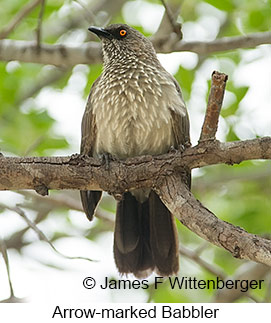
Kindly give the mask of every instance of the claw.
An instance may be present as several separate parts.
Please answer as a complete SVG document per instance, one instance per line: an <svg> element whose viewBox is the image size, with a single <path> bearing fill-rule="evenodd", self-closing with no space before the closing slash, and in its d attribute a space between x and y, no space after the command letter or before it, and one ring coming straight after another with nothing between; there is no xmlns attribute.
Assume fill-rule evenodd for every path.
<svg viewBox="0 0 271 323"><path fill-rule="evenodd" d="M178 150L173 146L172 145L169 149L169 153L176 153Z"/></svg>
<svg viewBox="0 0 271 323"><path fill-rule="evenodd" d="M109 153L105 152L107 153L102 153L99 157L102 164L103 165L105 165L105 169L108 171L110 168L110 162L114 160L113 156Z"/></svg>

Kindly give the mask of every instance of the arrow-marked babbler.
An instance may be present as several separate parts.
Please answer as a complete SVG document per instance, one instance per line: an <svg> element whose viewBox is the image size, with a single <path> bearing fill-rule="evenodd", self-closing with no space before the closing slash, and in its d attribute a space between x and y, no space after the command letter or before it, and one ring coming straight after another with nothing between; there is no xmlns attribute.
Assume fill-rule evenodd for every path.
<svg viewBox="0 0 271 323"><path fill-rule="evenodd" d="M189 121L187 112L178 83L162 66L158 59L151 41L136 30L125 24L114 24L104 28L92 27L88 29L97 35L102 42L103 66L103 72L93 84L88 100L82 122L81 154L100 158L104 156L120 159L143 155L157 155L166 153L173 148L177 149L190 144L189 129ZM153 190L149 189L135 189L125 193L117 204L114 237L114 256L117 267L121 274L133 273L137 277L146 277L153 271L163 276L169 276L177 273L179 267L178 242L175 220L173 216ZM82 204L87 217L91 220L102 194L102 191L80 191ZM186 171L187 185L190 186L190 172Z"/></svg>

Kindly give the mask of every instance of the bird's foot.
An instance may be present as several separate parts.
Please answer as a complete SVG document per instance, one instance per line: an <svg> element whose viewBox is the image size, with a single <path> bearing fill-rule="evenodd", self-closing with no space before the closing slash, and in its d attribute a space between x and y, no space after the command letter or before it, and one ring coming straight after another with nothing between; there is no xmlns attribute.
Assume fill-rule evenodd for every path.
<svg viewBox="0 0 271 323"><path fill-rule="evenodd" d="M102 153L99 157L100 160L102 165L105 165L105 169L108 171L110 168L110 162L115 160L115 159L111 154L106 152L107 153Z"/></svg>
<svg viewBox="0 0 271 323"><path fill-rule="evenodd" d="M178 152L178 148L177 150L174 146L172 146L170 147L168 152L171 153L177 153Z"/></svg>
<svg viewBox="0 0 271 323"><path fill-rule="evenodd" d="M183 152L184 152L185 148L185 145L181 144L178 146L178 151Z"/></svg>
<svg viewBox="0 0 271 323"><path fill-rule="evenodd" d="M178 145L178 147L176 148L173 146L170 147L169 152L170 153L175 153L179 152L183 153L185 150L186 149L190 147L191 147L191 143L187 143L189 142L182 144Z"/></svg>
<svg viewBox="0 0 271 323"><path fill-rule="evenodd" d="M192 145L190 141L186 141L184 144L184 148L186 149L191 147Z"/></svg>

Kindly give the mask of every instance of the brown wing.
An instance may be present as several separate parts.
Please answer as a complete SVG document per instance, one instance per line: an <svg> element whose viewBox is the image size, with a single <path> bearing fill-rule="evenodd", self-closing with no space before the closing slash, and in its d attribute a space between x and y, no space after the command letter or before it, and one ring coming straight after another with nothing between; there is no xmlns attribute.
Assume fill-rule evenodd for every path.
<svg viewBox="0 0 271 323"><path fill-rule="evenodd" d="M190 139L190 132L189 117L182 96L181 90L179 85L175 78L172 77L174 83L177 91L178 92L184 107L183 111L185 111L185 115L175 112L178 110L172 110L171 114L172 118L172 126L174 135L175 143L175 148L178 149L181 145L185 148L191 146ZM189 170L184 170L184 175L183 179L187 184L190 189L191 187L191 171Z"/></svg>
<svg viewBox="0 0 271 323"><path fill-rule="evenodd" d="M82 120L81 129L81 146L80 150L81 154L84 154L89 156L93 156L93 151L95 143L96 135L96 129L95 118L93 114L91 102L91 97L93 93L93 90L97 84L98 81L100 77L96 79L96 80L93 84L90 92L85 110Z"/></svg>
<svg viewBox="0 0 271 323"><path fill-rule="evenodd" d="M183 103L184 111L186 112L185 115L177 113L176 110L172 110L171 114L172 116L172 123L173 131L175 139L175 148L177 148L181 145L187 147L191 145L190 140L190 132L189 119L187 111L182 96L181 90L179 85L175 78L171 77L175 85L177 91Z"/></svg>
<svg viewBox="0 0 271 323"><path fill-rule="evenodd" d="M93 84L90 92L85 110L82 121L81 128L81 146L80 150L81 154L87 155L89 156L93 156L93 152L95 143L96 135L96 128L95 117L93 114L91 103L91 97L93 90L99 79L99 77ZM84 211L86 213L87 217L90 221L93 219L93 215L101 197L102 193L101 191L80 191L81 200Z"/></svg>

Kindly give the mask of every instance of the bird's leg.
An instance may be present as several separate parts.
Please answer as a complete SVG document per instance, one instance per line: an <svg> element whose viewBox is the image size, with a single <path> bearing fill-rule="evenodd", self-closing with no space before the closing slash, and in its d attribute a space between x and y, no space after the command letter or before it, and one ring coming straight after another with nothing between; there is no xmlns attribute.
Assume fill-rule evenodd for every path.
<svg viewBox="0 0 271 323"><path fill-rule="evenodd" d="M106 152L99 155L99 157L100 161L102 165L105 165L105 169L108 171L110 168L110 162L115 160L115 159L110 153Z"/></svg>
<svg viewBox="0 0 271 323"><path fill-rule="evenodd" d="M184 147L185 149L190 148L192 145L190 141L191 140L187 140L186 142L185 140Z"/></svg>
<svg viewBox="0 0 271 323"><path fill-rule="evenodd" d="M178 146L178 151L183 152L184 152L185 148L185 145L181 144L179 145Z"/></svg>
<svg viewBox="0 0 271 323"><path fill-rule="evenodd" d="M185 150L186 149L190 147L191 147L191 143L190 142L186 142L183 144L179 144L177 148L173 146L170 147L168 152L171 153L184 152Z"/></svg>
<svg viewBox="0 0 271 323"><path fill-rule="evenodd" d="M176 148L172 145L172 147L171 145L168 151L168 153L175 153L179 150Z"/></svg>

